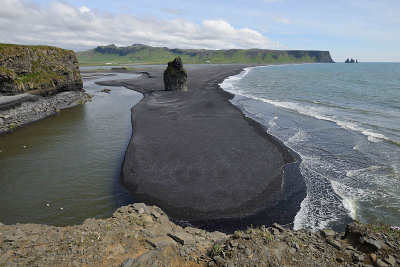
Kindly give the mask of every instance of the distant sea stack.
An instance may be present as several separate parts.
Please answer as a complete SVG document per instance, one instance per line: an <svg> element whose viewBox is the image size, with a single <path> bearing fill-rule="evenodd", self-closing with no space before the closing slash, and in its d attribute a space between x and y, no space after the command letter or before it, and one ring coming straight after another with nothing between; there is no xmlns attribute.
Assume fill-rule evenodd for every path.
<svg viewBox="0 0 400 267"><path fill-rule="evenodd" d="M179 56L172 61L168 62L168 66L164 72L163 77L166 92L167 91L187 91L187 87L186 83L187 79L187 75L186 71L183 67L182 59Z"/></svg>
<svg viewBox="0 0 400 267"><path fill-rule="evenodd" d="M75 53L70 50L66 50L54 47L42 46L34 46L7 44L0 44L0 95L14 95L24 93L29 93L44 96L49 96L60 92L69 91L75 91L82 90L83 86L79 70L78 60Z"/></svg>
<svg viewBox="0 0 400 267"><path fill-rule="evenodd" d="M358 63L358 62L357 58L355 61L352 57L351 59L349 58L344 62L347 63Z"/></svg>
<svg viewBox="0 0 400 267"><path fill-rule="evenodd" d="M135 63L160 64L164 64L174 58L179 57L187 64L210 64L245 63L252 64L275 63L334 63L329 52L330 51L296 50L279 50L257 49L240 49L218 50L194 49L172 49L165 47L155 47L139 44L133 44L132 46L122 47L117 47L116 45L100 46L90 50L77 53L80 64L131 64Z"/></svg>

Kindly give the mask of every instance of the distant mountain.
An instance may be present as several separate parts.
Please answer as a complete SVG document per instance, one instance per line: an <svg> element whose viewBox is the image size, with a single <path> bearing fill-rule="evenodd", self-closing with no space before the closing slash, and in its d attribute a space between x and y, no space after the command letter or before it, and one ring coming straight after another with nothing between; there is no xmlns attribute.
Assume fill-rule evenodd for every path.
<svg viewBox="0 0 400 267"><path fill-rule="evenodd" d="M230 63L305 63L309 62L328 63L334 63L331 57L329 51L295 50L277 50L255 49L240 49L218 50L192 49L171 49L164 47L155 47L139 44L135 44L125 47L118 47L114 44L106 46L99 46L90 50L81 52L77 52L78 60L81 65L127 64L165 64L179 55L185 64Z"/></svg>

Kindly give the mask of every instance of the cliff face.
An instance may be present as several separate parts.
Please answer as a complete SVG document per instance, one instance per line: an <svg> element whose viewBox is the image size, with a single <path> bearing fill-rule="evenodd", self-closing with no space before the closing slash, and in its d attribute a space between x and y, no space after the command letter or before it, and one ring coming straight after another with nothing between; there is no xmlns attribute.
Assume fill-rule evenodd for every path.
<svg viewBox="0 0 400 267"><path fill-rule="evenodd" d="M291 50L287 51L289 55L292 55L298 58L305 57L307 56L315 59L315 62L320 63L334 63L334 61L332 59L329 51L310 51L294 50Z"/></svg>
<svg viewBox="0 0 400 267"><path fill-rule="evenodd" d="M54 47L42 46L32 46L5 44L0 44L0 94L7 95L13 95L23 93L28 93L46 96L53 95L59 92L81 90L83 86L79 70L78 61L74 52L70 50L66 50Z"/></svg>
<svg viewBox="0 0 400 267"><path fill-rule="evenodd" d="M257 64L270 63L334 63L331 57L329 51L303 50L279 50L257 49L240 49L218 50L194 49L171 49L164 47L154 47L138 44L133 45L125 47L118 47L114 45L102 46L90 50L77 53L81 64L104 64L108 63L123 64L138 63L159 64L163 64L177 57L181 57L186 64L217 63L253 63Z"/></svg>

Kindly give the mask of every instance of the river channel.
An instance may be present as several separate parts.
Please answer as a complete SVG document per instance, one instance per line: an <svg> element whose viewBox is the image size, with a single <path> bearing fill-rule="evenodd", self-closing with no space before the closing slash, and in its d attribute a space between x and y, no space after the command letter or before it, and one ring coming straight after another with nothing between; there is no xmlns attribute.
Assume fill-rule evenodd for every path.
<svg viewBox="0 0 400 267"><path fill-rule="evenodd" d="M90 79L84 79L84 90L93 96L92 101L60 112L57 115L20 129L10 134L0 138L0 222L7 224L20 223L37 223L60 226L78 224L91 217L102 218L110 216L117 207L133 202L129 195L119 183L120 171L126 148L131 135L131 108L142 99L142 94L122 87L99 86L94 82L103 80L135 78L136 74L116 74L116 76L94 76ZM104 89L110 89L110 93L100 92Z"/></svg>

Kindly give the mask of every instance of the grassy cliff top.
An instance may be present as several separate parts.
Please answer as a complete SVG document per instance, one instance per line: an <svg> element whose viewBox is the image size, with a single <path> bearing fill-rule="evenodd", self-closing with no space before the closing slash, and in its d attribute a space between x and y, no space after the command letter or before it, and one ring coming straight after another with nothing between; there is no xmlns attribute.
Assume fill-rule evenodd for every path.
<svg viewBox="0 0 400 267"><path fill-rule="evenodd" d="M179 56L185 64L210 64L239 63L298 63L321 62L333 62L328 51L296 50L279 50L257 49L240 49L218 50L194 49L171 49L164 47L155 47L139 44L125 47L118 47L114 45L100 46L87 51L77 52L78 58L81 65L108 65L131 64L164 64Z"/></svg>
<svg viewBox="0 0 400 267"><path fill-rule="evenodd" d="M38 45L26 45L14 44L10 44L0 43L0 52L10 51L11 50L20 48L24 48L39 49L37 50L42 49L55 50L61 52L61 51L65 52L66 51L69 53L74 53L74 51L60 48L52 46Z"/></svg>

